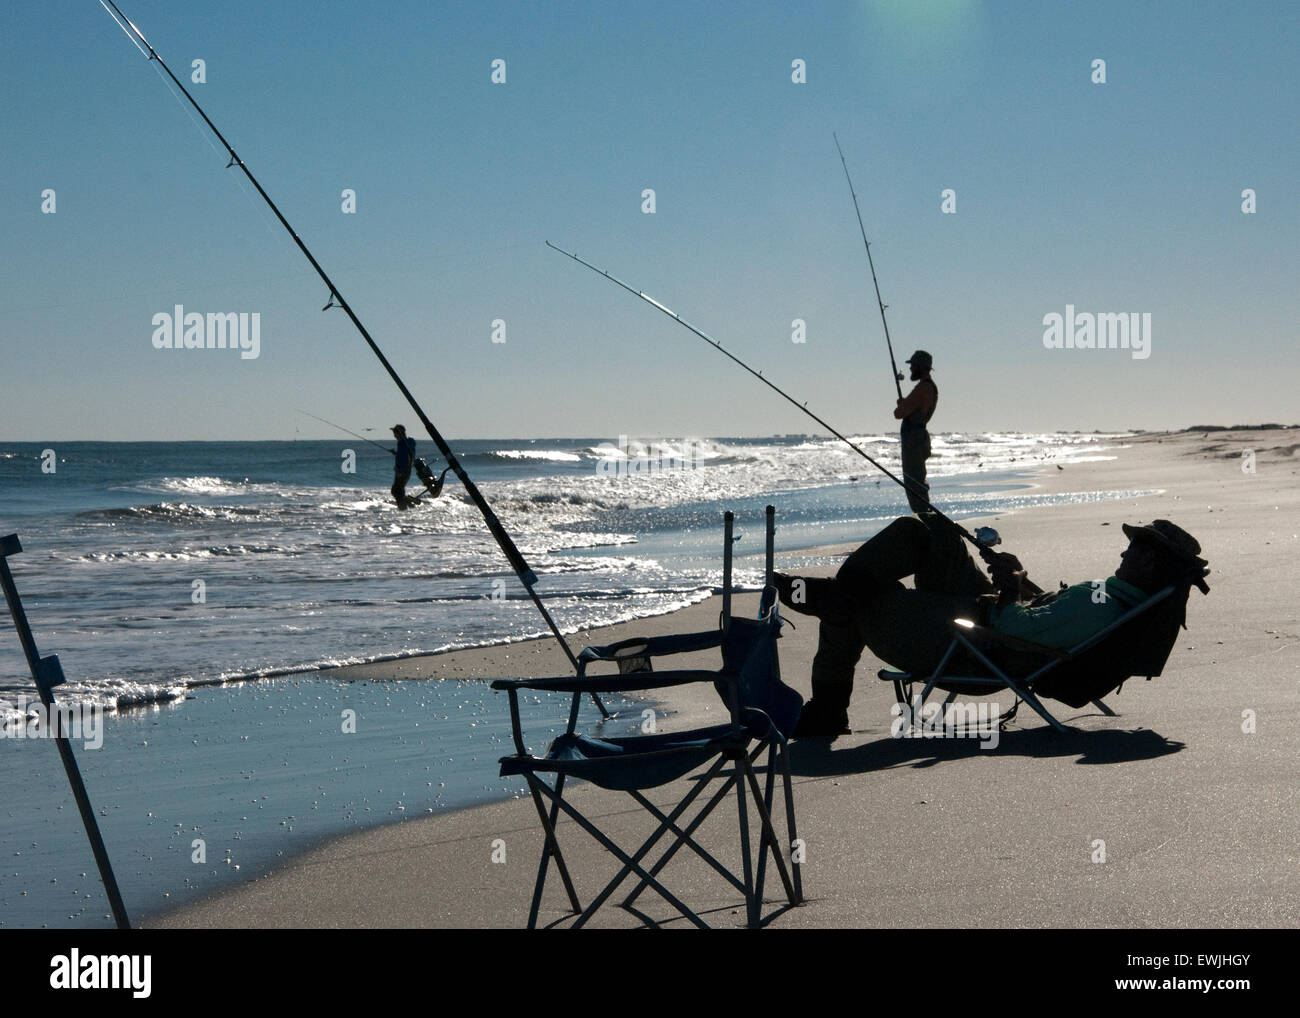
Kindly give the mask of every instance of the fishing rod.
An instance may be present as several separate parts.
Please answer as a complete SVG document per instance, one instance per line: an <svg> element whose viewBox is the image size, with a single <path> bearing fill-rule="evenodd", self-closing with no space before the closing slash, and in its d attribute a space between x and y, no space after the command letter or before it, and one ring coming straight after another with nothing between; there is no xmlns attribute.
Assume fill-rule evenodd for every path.
<svg viewBox="0 0 1300 1018"><path fill-rule="evenodd" d="M898 371L893 350L885 314L886 307L883 303L870 250L871 246L866 235L856 195L842 149L839 144L837 136L833 133L833 137L843 165L868 258L872 279L875 289L891 363L891 367L899 400L903 398L900 383L904 376Z"/></svg>
<svg viewBox="0 0 1300 1018"><path fill-rule="evenodd" d="M229 154L228 169L237 165L288 233L328 289L328 301L322 310L338 307L344 311L411 407L482 515L486 524L576 672L580 669L577 659L548 611L534 589L537 577L485 499L449 446L346 300L282 213L230 144L134 23L127 18L113 0L100 0L101 4L136 47L151 61L155 61L198 114ZM602 703L601 710L608 716Z"/></svg>
<svg viewBox="0 0 1300 1018"><path fill-rule="evenodd" d="M906 483L871 456L867 452L809 408L806 401L801 403L749 365L728 351L716 340L649 295L632 287L607 271L600 269L573 253L553 244L548 239L547 246L583 265L655 307L705 341L811 418L833 435L842 441L893 481L908 490ZM979 539L919 495L915 495L926 508L955 528L965 539L983 552L1000 541L992 528L978 528L982 532L990 532L991 536Z"/></svg>

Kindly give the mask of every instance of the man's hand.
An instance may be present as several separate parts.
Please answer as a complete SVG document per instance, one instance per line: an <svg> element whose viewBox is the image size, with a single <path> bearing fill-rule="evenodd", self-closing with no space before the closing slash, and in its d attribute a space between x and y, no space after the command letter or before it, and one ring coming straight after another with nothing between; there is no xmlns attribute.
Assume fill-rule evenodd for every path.
<svg viewBox="0 0 1300 1018"><path fill-rule="evenodd" d="M980 553L982 559L987 563L992 582L999 593L999 603L1003 604L1012 602L1020 599L1024 585L1028 583L1025 569L1016 556L1006 552L996 552L989 548L981 548Z"/></svg>

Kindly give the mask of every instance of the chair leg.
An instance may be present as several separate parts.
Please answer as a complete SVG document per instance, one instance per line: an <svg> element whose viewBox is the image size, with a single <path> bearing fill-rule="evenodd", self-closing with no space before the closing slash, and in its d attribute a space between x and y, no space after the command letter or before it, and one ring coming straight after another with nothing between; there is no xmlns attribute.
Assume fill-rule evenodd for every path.
<svg viewBox="0 0 1300 1018"><path fill-rule="evenodd" d="M772 852L781 873L782 881L787 898L791 905L798 904L802 897L797 865L794 861L793 807L789 777L789 761L785 754L785 747L774 739L767 741L768 756L766 781L761 806L764 816L764 846L760 853L757 886L756 891L760 902L764 901L765 871L768 850ZM783 847L778 839L772 812L778 757L781 761L786 802L788 846ZM785 872L782 865L785 861L785 848L790 849L790 873ZM762 745L750 758L751 764L762 749Z"/></svg>
<svg viewBox="0 0 1300 1018"><path fill-rule="evenodd" d="M780 756L786 803L786 823L792 848L797 835L794 819L792 785L788 757L775 742L768 742L768 778L765 792L760 792L752 767L746 770L762 823L762 837L754 895L760 909L765 885L765 870L768 850L773 851L787 898L793 906L803 900L800 874L796 863L791 863L792 872L785 869L785 860L771 811L774 798L775 759ZM632 793L652 815L668 826L679 837L649 871L656 877L683 845L690 848L742 893L746 894L745 885L692 839L692 835L717 805L730 791L732 782L738 782L738 794L743 794L743 783L739 772L729 779L700 811L684 831L673 824L651 803L636 793ZM647 885L643 879L620 904L629 909ZM761 744L747 757L751 766L762 753L765 745Z"/></svg>
<svg viewBox="0 0 1300 1018"><path fill-rule="evenodd" d="M976 647L959 634L954 640L953 648L960 642L1013 693L1026 703L1058 732L1065 733L1069 731L1053 717L1030 690L1027 685L1023 685L1013 680ZM938 675L936 670L936 676L932 677L931 684ZM945 655L945 663L949 655Z"/></svg>
<svg viewBox="0 0 1300 1018"><path fill-rule="evenodd" d="M747 925L751 929L759 927L758 919L759 907L754 898L754 888L747 806L747 790L741 782L738 786L737 793L740 837L746 901ZM749 776L747 753L743 751L736 756L735 765L738 771L743 767Z"/></svg>
<svg viewBox="0 0 1300 1018"><path fill-rule="evenodd" d="M573 879L569 876L568 867L564 865L564 858L560 851L560 843L555 834L555 830L559 823L559 810L551 806L551 839L552 849L550 854L555 856L555 866L560 872L560 880L564 880L564 891L568 894L569 904L573 906L573 911L581 911L582 907L577 901L577 892L573 885ZM564 795L564 774L555 775L555 792L557 798Z"/></svg>
<svg viewBox="0 0 1300 1018"><path fill-rule="evenodd" d="M642 878L642 883L652 886L681 913L703 928L708 928L695 914L664 888L652 872L647 872L639 863L669 829L676 830L676 821L694 802L727 762L727 756L719 756L699 784L677 805L669 816L661 820L660 825L633 856L628 855L565 801L556 799L557 804L568 813L609 851L624 862L624 866L592 902L574 924L574 928L580 927L618 887L632 871ZM662 817L657 809L651 809L652 813Z"/></svg>
<svg viewBox="0 0 1300 1018"><path fill-rule="evenodd" d="M1027 690L1022 690L1012 687L1015 692L1033 709L1058 732L1065 734L1068 730L1058 721L1051 714L1032 693Z"/></svg>
<svg viewBox="0 0 1300 1018"><path fill-rule="evenodd" d="M1095 699L1091 701L1092 705L1099 709L1105 716L1116 717L1119 715L1112 709L1101 699Z"/></svg>
<svg viewBox="0 0 1300 1018"><path fill-rule="evenodd" d="M960 637L953 640L943 655L935 670L926 682L921 695L921 705L927 700L937 681L957 648Z"/></svg>
<svg viewBox="0 0 1300 1018"><path fill-rule="evenodd" d="M550 828L552 841L554 846L552 854L556 857L559 870L572 906L575 913L581 911L575 888L558 847L558 839L555 834L558 823L558 807L553 805L550 812ZM557 798L562 796L566 776L559 773L556 777L555 790Z"/></svg>
<svg viewBox="0 0 1300 1018"><path fill-rule="evenodd" d="M661 825L641 847L634 856L630 856L569 803L561 799L554 799L561 809L577 823L603 847L617 858L624 862L624 867L578 918L573 925L575 929L581 927L626 877L631 872L635 872L651 885L679 912L699 928L708 929L707 925L690 909L645 870L640 864L641 857L648 853L665 831L665 827ZM697 787L673 812L670 819L675 820L699 792ZM720 758L718 764L725 763L725 758ZM543 791L549 793L549 789L542 786Z"/></svg>
<svg viewBox="0 0 1300 1018"><path fill-rule="evenodd" d="M760 843L763 847L760 851L760 863L765 859L767 846L772 848L774 863L780 876L788 900L793 903L795 892L779 843L769 809L761 793L756 776L748 760L745 761L746 778L755 799L756 810L759 814L761 832ZM760 884L755 888L756 902L755 924L758 923L762 900L762 888Z"/></svg>
<svg viewBox="0 0 1300 1018"><path fill-rule="evenodd" d="M756 894L760 902L763 900L768 852L769 848L773 851L779 853L781 848L774 836L769 843L765 832L761 839L756 881ZM775 776L774 760L776 745L774 740L768 740L767 770L761 807L770 822L771 803L773 799ZM760 744L754 755L749 756L751 764L764 747Z"/></svg>
<svg viewBox="0 0 1300 1018"><path fill-rule="evenodd" d="M530 792L539 814L544 833L544 843L529 914L528 929L535 929L544 888L550 857L554 856L574 913L580 913L582 909L559 847L555 831L556 818L553 812L549 817L541 796L540 788L556 796L562 795L563 775L558 776L556 790L547 789L534 774L524 774L530 786Z"/></svg>
<svg viewBox="0 0 1300 1018"><path fill-rule="evenodd" d="M706 851L693 841L692 835L730 791L732 784L738 781L738 775L734 775L724 782L709 801L699 812L683 832L673 824L672 829L678 838L655 863L649 872L656 877L684 844L688 846L743 893L745 889L740 881ZM630 908L647 884L642 880L621 904L626 908ZM649 800L641 800L641 804L661 822L667 824L668 820Z"/></svg>
<svg viewBox="0 0 1300 1018"><path fill-rule="evenodd" d="M907 727L902 730L902 735L907 738L919 734L923 735L925 731L924 707L932 690L932 683L924 685L920 693L916 693L914 685L908 687L912 698L907 704Z"/></svg>
<svg viewBox="0 0 1300 1018"><path fill-rule="evenodd" d="M801 875L802 871L802 864L796 857L798 839L793 801L791 769L787 747L782 746L780 756L782 763L786 809L787 831L791 853L791 865L795 897L793 904L800 904L803 900Z"/></svg>
<svg viewBox="0 0 1300 1018"><path fill-rule="evenodd" d="M639 792L630 793L649 813L678 838L672 844L650 869L651 875L657 876L682 846L688 847L738 890L744 893L744 884L691 837L731 789L737 778L733 776L727 779L719 791L697 814L684 831ZM642 880L621 903L622 907L630 908L647 885Z"/></svg>
<svg viewBox="0 0 1300 1018"><path fill-rule="evenodd" d="M910 678L905 682L899 679L895 679L893 683L896 697L896 702L905 706L910 707L912 696L912 683Z"/></svg>

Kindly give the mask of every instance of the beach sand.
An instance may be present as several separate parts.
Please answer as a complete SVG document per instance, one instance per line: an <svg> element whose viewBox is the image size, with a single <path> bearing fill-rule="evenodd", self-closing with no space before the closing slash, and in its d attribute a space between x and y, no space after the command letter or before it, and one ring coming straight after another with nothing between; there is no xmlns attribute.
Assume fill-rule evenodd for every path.
<svg viewBox="0 0 1300 1018"><path fill-rule="evenodd" d="M792 753L806 905L776 914L773 927L1290 927L1300 913L1300 741L1289 719L1300 719L1300 465L1295 430L1239 430L1146 435L1127 441L1114 460L1046 469L1034 482L1044 491L1160 490L1160 494L1032 509L991 519L1004 541L1043 588L1110 575L1126 543L1119 524L1166 517L1196 535L1213 570L1208 598L1192 590L1187 622L1161 678L1131 680L1108 698L1117 718L1049 702L1049 708L1076 731L1058 736L1025 707L991 751L971 739L891 739L892 688L874 678L880 663L864 653L850 710L851 736L795 742ZM154 927L520 927L526 919L542 839L532 801L523 798L377 829L328 842L266 877L153 919ZM553 640L540 640L337 670L333 678L430 680L566 674L567 662ZM664 882L715 926L744 925L741 897L701 863L683 852L664 873ZM639 844L651 821L625 794L574 786L571 800L623 845ZM717 625L719 597L675 613L578 635L573 647L636 635L703 630ZM611 859L571 823L564 823L561 841L584 901L615 871ZM780 647L783 676L807 697L816 621L791 613ZM711 687L672 689L659 730L681 729L725 716ZM737 858L734 808L727 802L701 832L702 841L728 862ZM568 910L558 881L547 886L542 923L562 921ZM591 922L596 927L636 926L639 918L609 904ZM680 800L689 778L652 794L659 805ZM655 919L672 915L651 891L638 903ZM713 653L679 658L680 666L714 667ZM752 612L756 595L738 597L736 611ZM1243 471L1243 450L1255 451L1254 472ZM770 879L767 914L779 911Z"/></svg>

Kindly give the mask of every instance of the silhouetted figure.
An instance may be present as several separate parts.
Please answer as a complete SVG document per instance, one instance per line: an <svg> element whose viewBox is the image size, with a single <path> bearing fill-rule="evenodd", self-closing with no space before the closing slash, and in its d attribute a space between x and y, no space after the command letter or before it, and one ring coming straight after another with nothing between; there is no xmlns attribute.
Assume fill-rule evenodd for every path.
<svg viewBox="0 0 1300 1018"><path fill-rule="evenodd" d="M390 450L395 456L395 477L391 492L398 508L405 511L415 500L407 499L405 490L413 466L416 444L415 440L407 437L404 425L399 424L392 427L392 431L397 443L396 449Z"/></svg>
<svg viewBox="0 0 1300 1018"><path fill-rule="evenodd" d="M918 350L906 361L910 366L910 378L917 383L908 395L897 402L894 417L902 421L900 436L902 467L909 506L915 514L926 511L929 489L926 479L926 461L931 455L931 445L927 425L937 407L938 395L937 386L931 378L932 358L928 351Z"/></svg>

